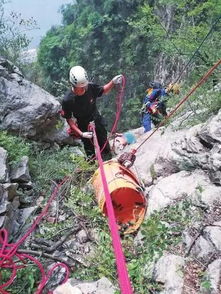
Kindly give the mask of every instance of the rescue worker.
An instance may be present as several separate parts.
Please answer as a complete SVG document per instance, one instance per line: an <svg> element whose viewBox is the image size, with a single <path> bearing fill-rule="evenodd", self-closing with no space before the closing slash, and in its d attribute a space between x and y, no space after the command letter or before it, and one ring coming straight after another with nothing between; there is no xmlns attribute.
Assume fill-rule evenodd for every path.
<svg viewBox="0 0 221 294"><path fill-rule="evenodd" d="M158 82L151 82L147 90L146 89L147 94L144 99L143 101L142 114L142 124L144 128L144 133L150 131L151 129L151 121L153 122L156 127L159 124L163 118L167 116L166 106L166 102L168 98L169 94L167 93L172 92L175 94L179 94L179 88L178 84L171 84L166 88L162 87L162 85Z"/></svg>
<svg viewBox="0 0 221 294"><path fill-rule="evenodd" d="M111 81L103 86L98 85L89 81L87 73L83 67L79 66L75 66L70 69L69 76L69 80L71 84L71 89L68 90L64 97L62 101L62 116L66 119L72 133L81 138L83 143L86 155L88 159L92 159L95 155L95 152L92 140L93 133L88 131L88 126L91 121L94 121L97 136L99 145L102 150L103 147L102 156L105 161L106 160L111 159L112 155L111 154L109 143L107 141L107 132L105 128L103 120L97 108L96 103L96 99L104 94L106 94L116 85L122 84L122 75L118 75L114 77ZM104 144L106 144L104 149Z"/></svg>

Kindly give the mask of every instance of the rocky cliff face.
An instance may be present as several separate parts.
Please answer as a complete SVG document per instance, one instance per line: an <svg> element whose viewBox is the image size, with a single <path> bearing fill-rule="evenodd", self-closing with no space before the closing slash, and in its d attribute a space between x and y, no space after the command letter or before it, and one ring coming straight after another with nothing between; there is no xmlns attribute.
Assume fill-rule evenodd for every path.
<svg viewBox="0 0 221 294"><path fill-rule="evenodd" d="M65 128L65 122L61 120L59 113L61 107L60 104L56 98L36 85L25 79L19 69L7 60L0 58L0 129L9 131L11 133L20 135L35 140L50 142L56 142L60 144L66 143L73 144L73 140L66 134ZM58 124L61 127L57 128Z"/></svg>
<svg viewBox="0 0 221 294"><path fill-rule="evenodd" d="M221 186L220 178L221 162L221 111L204 124L174 132L170 127L166 129L162 128L157 132L139 149L135 163L132 170L143 183L148 204L146 220L157 212L163 215L168 208L181 206L180 217L185 219L190 218L190 223L179 230L179 222L163 223L167 227L178 228L173 237L181 236L181 242L171 250L164 250L161 257L152 262L147 262L142 275L160 285L163 290L155 293L164 294L220 294L221 288ZM143 134L143 128L131 131L137 136L137 143L126 147L125 151L138 147L149 134ZM71 293L75 288L79 289L79 293L84 293L83 288L74 286L74 281L70 280L67 284L58 288L58 293ZM142 228L134 240L135 247L142 247L145 255L145 246L143 232L146 228ZM98 288L94 293L100 293ZM182 203L190 203L186 206Z"/></svg>
<svg viewBox="0 0 221 294"><path fill-rule="evenodd" d="M182 208L183 218L192 217L191 222L175 233L182 237L177 247L170 251L164 250L162 256L154 261L151 265L147 262L146 266L143 270L145 276L162 286L163 290L156 292L162 294L221 294L221 288L221 136L221 109L218 114L206 122L188 129L173 131L170 127L161 129L157 132L144 144L138 150L133 170L143 183L148 204L146 216L147 221L155 212L164 213L165 209L181 204L186 201L191 204ZM53 136L56 132L56 125L59 119L57 115L59 104L54 97L38 87L25 80L19 70L7 61L0 60L0 110L1 120L0 125L2 130L7 129L14 133L21 133L29 138L35 139L55 140ZM7 152L0 147L0 227L4 225L11 234L30 216L35 207L26 207L25 201L19 193L19 190L23 192L31 191L32 187L28 170L28 162L25 156L16 169L10 170L7 164ZM54 293L85 293L114 293L114 287L105 279L91 284L85 283L76 284L75 280L70 280L66 285L58 288ZM137 143L127 147L124 152L136 147L150 134L143 134L143 128L133 131L137 138ZM73 257L69 256L67 248L72 249L73 245L69 240L59 246L67 262L73 263ZM139 232L134 241L135 247L143 247L144 253L143 233ZM206 288L202 286L198 280L201 272L209 283ZM179 229L179 223L165 223L166 228L173 226ZM79 243L91 243L89 239L82 241L79 236ZM77 234L72 234L75 245ZM21 209L21 201L24 201L25 208ZM14 223L8 221L13 218ZM84 250L83 257L87 255ZM79 258L79 246L77 253ZM86 234L83 229L82 235Z"/></svg>
<svg viewBox="0 0 221 294"><path fill-rule="evenodd" d="M198 125L191 128L173 132L169 126L162 134L160 130L155 134L140 148L138 153L134 171L143 181L146 191L146 196L148 200L147 219L155 212L164 213L165 209L181 204L184 200L190 202L191 206L185 211L180 212L189 214L194 211L193 215L197 215L199 209L203 216L197 220L193 217L191 224L182 231L182 239L179 250L175 250L172 252L165 251L163 255L153 266L151 271L148 269L149 274L155 281L164 284L164 291L159 293L166 294L172 293L177 294L202 293L219 294L221 290L221 273L220 269L221 259L221 179L221 110L217 115L213 117L204 124ZM209 282L208 289L203 288L199 281L199 271L204 272L205 277ZM133 147L137 148L142 141L146 138L149 134L138 137L138 143ZM142 234L138 233L137 242L142 245Z"/></svg>

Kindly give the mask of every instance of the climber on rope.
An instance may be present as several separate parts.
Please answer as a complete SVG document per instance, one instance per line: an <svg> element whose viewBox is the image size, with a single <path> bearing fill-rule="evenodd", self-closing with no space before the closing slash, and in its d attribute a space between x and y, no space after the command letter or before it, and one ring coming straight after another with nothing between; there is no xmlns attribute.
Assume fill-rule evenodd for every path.
<svg viewBox="0 0 221 294"><path fill-rule="evenodd" d="M161 83L157 82L151 82L149 85L148 89L146 90L147 94L144 99L143 101L143 105L141 110L142 116L141 121L142 119L142 124L144 128L144 133L145 133L151 130L151 122L153 122L154 126L157 126L167 115L166 107L166 103L169 97L169 93L178 94L179 94L179 85L177 84L171 84L166 88L163 87Z"/></svg>
<svg viewBox="0 0 221 294"><path fill-rule="evenodd" d="M115 86L122 85L122 75L118 75L114 77L111 81L103 86L98 85L89 81L87 74L84 68L80 66L75 66L70 69L69 76L69 80L71 84L71 89L67 91L62 101L62 111L61 115L66 119L70 127L69 132L70 135L80 138L82 140L87 157L89 160L95 157L95 152L93 144L91 139L93 135L92 132L88 132L88 126L91 121L94 121L96 129L97 136L100 148L104 147L102 151L102 156L104 160L112 159L109 143L107 141L107 132L104 125L103 119L98 110L96 104L96 99L104 94L106 94Z"/></svg>

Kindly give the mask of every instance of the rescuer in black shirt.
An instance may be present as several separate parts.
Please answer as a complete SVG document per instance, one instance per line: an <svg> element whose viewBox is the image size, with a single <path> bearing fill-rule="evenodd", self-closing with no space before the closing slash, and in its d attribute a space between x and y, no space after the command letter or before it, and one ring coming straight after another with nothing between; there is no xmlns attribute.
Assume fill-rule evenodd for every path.
<svg viewBox="0 0 221 294"><path fill-rule="evenodd" d="M87 74L84 68L80 66L75 66L71 68L69 75L69 79L72 86L65 95L62 102L62 115L67 121L69 125L71 130L75 136L81 137L84 147L86 154L89 159L94 157L95 153L93 144L91 140L93 135L92 132L88 132L88 124L92 121L94 121L97 136L99 145L101 150L107 140L107 132L104 125L103 120L97 108L96 103L96 99L104 94L106 94L116 85L122 83L122 75L118 75L113 78L110 82L103 86L100 86L96 84L89 82ZM112 155L111 155L109 143L107 142L106 146L102 152L102 156L104 160L111 159Z"/></svg>

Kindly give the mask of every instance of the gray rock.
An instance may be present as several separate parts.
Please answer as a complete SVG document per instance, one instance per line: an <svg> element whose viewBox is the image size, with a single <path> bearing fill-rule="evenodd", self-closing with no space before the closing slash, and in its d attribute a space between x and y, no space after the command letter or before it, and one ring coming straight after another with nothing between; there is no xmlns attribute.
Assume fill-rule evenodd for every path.
<svg viewBox="0 0 221 294"><path fill-rule="evenodd" d="M3 187L8 193L8 200L11 201L12 201L17 194L17 192L18 184L16 183L5 183L4 185L3 183Z"/></svg>
<svg viewBox="0 0 221 294"><path fill-rule="evenodd" d="M212 148L215 143L217 143L221 144L221 126L220 128L221 122L221 109L218 114L210 119L204 126L200 131L199 134L200 139L204 142L205 146L207 144L208 147Z"/></svg>
<svg viewBox="0 0 221 294"><path fill-rule="evenodd" d="M114 294L116 290L116 289L110 282L107 278L104 277L95 282L77 282L76 280L72 279L68 280L67 283L64 284L60 286L54 290L54 294L73 294L71 293L82 294L86 293L89 294Z"/></svg>
<svg viewBox="0 0 221 294"><path fill-rule="evenodd" d="M199 170L195 170L195 171L191 173L186 171L180 171L179 173L173 174L160 180L157 184L153 186L149 193L149 200L147 214L148 218L155 210L159 211L165 207L175 202L176 201L188 198L194 193L199 185L203 186L209 184L209 179L207 175L203 171Z"/></svg>
<svg viewBox="0 0 221 294"><path fill-rule="evenodd" d="M210 283L211 284L211 288L209 289L210 293L211 294L220 294L221 287L220 283L221 273L221 259L217 259L209 265L205 275L208 280ZM204 293L204 289L201 289L202 293Z"/></svg>
<svg viewBox="0 0 221 294"><path fill-rule="evenodd" d="M29 160L28 156L23 156L20 161L16 167L12 169L10 177L11 179L11 181L15 182L28 183L31 179L29 172L28 164L28 160Z"/></svg>
<svg viewBox="0 0 221 294"><path fill-rule="evenodd" d="M196 240L194 245L191 251L191 256L193 256L202 260L209 260L209 259L214 252L215 254L215 249L211 243L211 242L206 239L202 236L198 236L200 237Z"/></svg>
<svg viewBox="0 0 221 294"><path fill-rule="evenodd" d="M8 156L7 152L4 148L0 147L0 183L4 183L8 181L8 175L7 158Z"/></svg>
<svg viewBox="0 0 221 294"><path fill-rule="evenodd" d="M7 60L0 58L0 130L6 130L11 133L16 134L36 140L49 142L53 143L56 142L59 144L69 144L76 145L75 141L66 133L67 124L61 118L59 112L61 108L59 101L53 96L38 86L25 79L17 67Z"/></svg>
<svg viewBox="0 0 221 294"><path fill-rule="evenodd" d="M213 244L216 249L216 250L221 251L221 227L215 226L209 226L204 230L207 237L206 238Z"/></svg>
<svg viewBox="0 0 221 294"><path fill-rule="evenodd" d="M88 235L85 230L82 230L78 232L77 235L77 240L78 240L80 244L86 243L88 240Z"/></svg>
<svg viewBox="0 0 221 294"><path fill-rule="evenodd" d="M0 215L5 213L7 209L8 201L8 193L1 185L0 188Z"/></svg>
<svg viewBox="0 0 221 294"><path fill-rule="evenodd" d="M158 261L155 266L154 271L154 278L156 281L164 284L164 291L160 293L163 293L178 294L182 293L183 284L184 280L183 279L183 275L184 259L183 257L170 254L164 254Z"/></svg>

